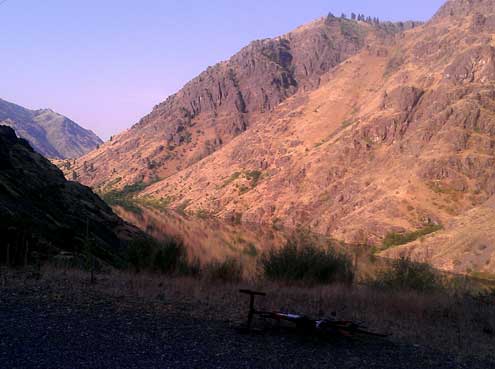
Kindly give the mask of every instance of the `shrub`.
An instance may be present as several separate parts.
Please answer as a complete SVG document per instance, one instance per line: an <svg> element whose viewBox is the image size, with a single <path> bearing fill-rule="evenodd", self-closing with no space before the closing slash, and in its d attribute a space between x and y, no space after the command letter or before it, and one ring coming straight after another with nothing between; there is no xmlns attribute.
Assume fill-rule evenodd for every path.
<svg viewBox="0 0 495 369"><path fill-rule="evenodd" d="M196 212L196 217L200 219L207 219L211 217L211 215L207 210L203 209L198 209Z"/></svg>
<svg viewBox="0 0 495 369"><path fill-rule="evenodd" d="M128 247L127 254L128 252L127 258L128 262L134 269L138 273L148 268L150 264L155 245L153 241L145 239L141 239L139 240L135 240L131 242Z"/></svg>
<svg viewBox="0 0 495 369"><path fill-rule="evenodd" d="M338 282L351 283L354 278L354 272L352 262L349 256L336 251L333 247L321 248L317 246L315 240L310 237L308 233L295 233L286 243L283 247L277 250L271 250L261 256L261 264L265 277L271 280L282 281L290 281L295 282L300 281L311 284L328 283Z"/></svg>
<svg viewBox="0 0 495 369"><path fill-rule="evenodd" d="M185 216L187 215L186 210L186 209L190 204L190 200L185 200L179 204L175 209L176 212L181 215Z"/></svg>
<svg viewBox="0 0 495 369"><path fill-rule="evenodd" d="M251 182L251 186L252 188L256 187L258 183L261 178L262 174L262 172L258 170L255 170L251 171L247 171L245 174L246 179L247 179Z"/></svg>
<svg viewBox="0 0 495 369"><path fill-rule="evenodd" d="M178 271L182 264L187 264L187 254L186 250L182 241L171 237L170 237L163 241L158 244L158 249L155 253L153 260L153 269L160 272L165 273L172 273Z"/></svg>
<svg viewBox="0 0 495 369"><path fill-rule="evenodd" d="M204 268L204 274L206 278L213 281L230 282L237 282L241 280L243 274L243 270L241 262L233 258L229 258L221 262L217 261L207 264Z"/></svg>
<svg viewBox="0 0 495 369"><path fill-rule="evenodd" d="M175 273L177 274L194 275L199 274L199 264L195 261L189 262L186 249L182 240L173 237L169 237L164 240L158 241L151 239L145 239L132 241L128 248L128 262L138 273L145 270L169 274Z"/></svg>
<svg viewBox="0 0 495 369"><path fill-rule="evenodd" d="M239 190L239 195L242 195L250 191L250 188L243 184L239 187L238 192Z"/></svg>
<svg viewBox="0 0 495 369"><path fill-rule="evenodd" d="M435 271L432 266L426 263L415 262L405 257L392 261L390 268L379 273L371 285L379 288L398 291L406 290L420 292L424 293L436 291L444 289L445 283L444 279L439 272Z"/></svg>
<svg viewBox="0 0 495 369"><path fill-rule="evenodd" d="M195 258L192 260L190 260L186 257L184 257L181 262L178 263L176 271L176 274L184 276L198 277L201 273L201 265L199 261L199 259Z"/></svg>
<svg viewBox="0 0 495 369"><path fill-rule="evenodd" d="M243 249L243 253L247 255L252 257L256 257L258 255L258 251L256 247L253 243L248 243Z"/></svg>

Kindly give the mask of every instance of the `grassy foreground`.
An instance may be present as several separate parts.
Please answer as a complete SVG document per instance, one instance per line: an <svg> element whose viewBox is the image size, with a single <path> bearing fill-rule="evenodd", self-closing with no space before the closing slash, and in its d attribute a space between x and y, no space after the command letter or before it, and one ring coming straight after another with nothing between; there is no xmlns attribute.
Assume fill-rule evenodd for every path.
<svg viewBox="0 0 495 369"><path fill-rule="evenodd" d="M339 317L364 321L372 330L391 334L391 340L403 343L422 345L447 352L484 357L493 356L495 317L495 299L493 295L475 296L467 294L451 294L441 291L418 292L378 288L362 285L339 284L310 286L261 280L254 282L222 282L208 278L176 276L152 273L140 273L116 271L97 275L96 284L89 284L89 273L81 270L58 268L48 265L42 267L38 278L31 278L29 273L21 271L3 270L0 280L0 288L22 288L36 285L36 289L58 301L66 299L76 304L83 303L89 306L107 300L118 306L132 309L136 306L167 312L173 310L196 318L226 321L235 326L245 319L247 304L245 297L238 294L239 288L250 288L266 292L268 296L258 300L258 308L295 312L317 317L326 316L335 311Z"/></svg>

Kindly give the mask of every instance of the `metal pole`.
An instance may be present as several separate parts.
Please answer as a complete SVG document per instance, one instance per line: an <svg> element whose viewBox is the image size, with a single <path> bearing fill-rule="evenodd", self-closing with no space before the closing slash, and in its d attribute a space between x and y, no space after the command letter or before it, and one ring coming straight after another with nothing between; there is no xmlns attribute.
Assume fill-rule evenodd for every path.
<svg viewBox="0 0 495 369"><path fill-rule="evenodd" d="M254 314L254 296L252 293L250 296L250 305L249 309L247 326L248 330L250 330L253 316Z"/></svg>

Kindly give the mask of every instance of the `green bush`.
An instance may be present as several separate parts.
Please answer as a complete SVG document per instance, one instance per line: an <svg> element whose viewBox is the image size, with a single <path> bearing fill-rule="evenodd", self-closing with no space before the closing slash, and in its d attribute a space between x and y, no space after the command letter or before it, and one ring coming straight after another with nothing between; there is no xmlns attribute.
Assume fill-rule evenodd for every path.
<svg viewBox="0 0 495 369"><path fill-rule="evenodd" d="M390 267L378 274L372 284L374 286L382 289L400 291L413 291L425 293L429 292L438 291L444 289L445 281L439 272L435 271L433 267L426 263L415 262L404 257L393 261Z"/></svg>
<svg viewBox="0 0 495 369"><path fill-rule="evenodd" d="M330 246L323 248L318 247L316 241L307 233L295 233L286 243L282 248L270 251L261 256L261 264L265 277L271 280L290 282L297 282L299 281L311 284L324 284L337 282L346 283L352 283L354 276L354 270L352 262L349 256L339 252Z"/></svg>
<svg viewBox="0 0 495 369"><path fill-rule="evenodd" d="M217 261L207 264L204 268L204 274L206 278L213 281L230 282L237 282L242 279L243 271L242 264L237 259L229 258L221 262Z"/></svg>
<svg viewBox="0 0 495 369"><path fill-rule="evenodd" d="M422 237L440 230L443 228L441 225L435 224L430 224L419 230L411 232L402 233L398 233L392 232L387 234L382 244L383 245L383 249L387 249L392 247L406 244L414 241Z"/></svg>

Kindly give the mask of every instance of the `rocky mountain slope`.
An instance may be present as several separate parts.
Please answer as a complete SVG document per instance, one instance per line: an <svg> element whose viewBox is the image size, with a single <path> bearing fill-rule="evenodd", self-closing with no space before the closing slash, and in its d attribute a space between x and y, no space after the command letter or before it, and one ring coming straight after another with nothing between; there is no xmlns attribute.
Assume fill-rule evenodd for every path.
<svg viewBox="0 0 495 369"><path fill-rule="evenodd" d="M35 150L46 157L59 159L76 158L81 156L96 148L104 142L92 132L84 129L71 120L49 109L33 110L29 110L15 104L10 103L4 100L0 99L0 124L9 126L13 128L19 136L29 141Z"/></svg>
<svg viewBox="0 0 495 369"><path fill-rule="evenodd" d="M355 22L333 17L320 19L278 38L255 41L228 60L211 67L187 84L182 90L154 108L152 112L133 127L78 161L70 170L75 172L81 182L104 191L112 187L118 188L138 182L149 182L175 174L210 155L250 128L262 117L271 116L281 102L299 92L304 93L320 87L322 76L334 67L367 46L375 39L387 40L402 29L413 26L409 23L397 25L391 24L375 25L364 22Z"/></svg>
<svg viewBox="0 0 495 369"><path fill-rule="evenodd" d="M110 255L117 255L124 250L122 241L141 234L137 229L127 224L112 212L108 206L88 188L78 183L67 181L60 170L32 149L26 140L18 138L12 128L0 125L0 260L5 261L6 255L10 253L10 261L17 261L33 251L37 251L43 254L52 254L61 251L82 251L87 233L94 242L95 253L107 261L111 259Z"/></svg>
<svg viewBox="0 0 495 369"><path fill-rule="evenodd" d="M141 200L157 206L176 207L192 213L202 212L229 219L290 226L302 225L351 243L378 244L387 233L420 229L431 224L445 224L486 202L495 191L495 0L454 0L447 2L428 23L402 32L397 25L379 25L331 17L317 21L280 38L254 43L232 59L207 71L161 105L134 127L85 157L77 165L76 170L83 182L103 190L118 189L128 183L150 183L140 194Z"/></svg>

